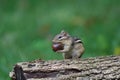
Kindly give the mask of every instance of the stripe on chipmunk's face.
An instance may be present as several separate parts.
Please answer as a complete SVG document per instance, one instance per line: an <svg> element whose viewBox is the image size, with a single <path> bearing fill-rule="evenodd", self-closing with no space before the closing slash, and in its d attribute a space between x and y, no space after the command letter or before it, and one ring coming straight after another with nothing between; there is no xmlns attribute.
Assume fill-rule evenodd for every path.
<svg viewBox="0 0 120 80"><path fill-rule="evenodd" d="M70 37L70 35L66 32L63 30L61 32L54 37L53 42L60 42L64 40L68 40Z"/></svg>
<svg viewBox="0 0 120 80"><path fill-rule="evenodd" d="M68 33L62 30L60 34L58 34L57 39L59 40L63 40L69 38L70 36Z"/></svg>

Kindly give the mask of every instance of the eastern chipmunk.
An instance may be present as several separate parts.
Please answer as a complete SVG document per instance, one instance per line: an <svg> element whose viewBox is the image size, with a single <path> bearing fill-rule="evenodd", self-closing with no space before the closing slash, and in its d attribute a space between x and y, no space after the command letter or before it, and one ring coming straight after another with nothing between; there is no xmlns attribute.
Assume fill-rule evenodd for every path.
<svg viewBox="0 0 120 80"><path fill-rule="evenodd" d="M52 41L54 46L54 42L55 44L58 43L64 46L62 47L64 48L59 49L55 51L54 49L56 49L55 45L54 47L53 45L53 50L56 52L60 53L64 53L63 54L64 59L76 59L81 57L85 50L85 49L81 40L75 37L70 36L68 33L62 30L61 33L56 35Z"/></svg>

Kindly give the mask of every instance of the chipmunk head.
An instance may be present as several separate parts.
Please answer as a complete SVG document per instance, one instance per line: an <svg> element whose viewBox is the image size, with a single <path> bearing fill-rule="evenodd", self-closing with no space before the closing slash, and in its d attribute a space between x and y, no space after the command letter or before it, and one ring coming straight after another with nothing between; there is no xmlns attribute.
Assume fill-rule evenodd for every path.
<svg viewBox="0 0 120 80"><path fill-rule="evenodd" d="M54 37L53 42L62 42L69 39L70 37L70 35L66 32L63 30L62 29L61 33L60 33Z"/></svg>

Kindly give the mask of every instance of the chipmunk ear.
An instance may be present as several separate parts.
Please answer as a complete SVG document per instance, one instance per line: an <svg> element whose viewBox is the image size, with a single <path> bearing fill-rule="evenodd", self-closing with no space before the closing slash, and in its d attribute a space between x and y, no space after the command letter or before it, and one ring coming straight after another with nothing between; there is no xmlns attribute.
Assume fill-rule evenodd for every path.
<svg viewBox="0 0 120 80"><path fill-rule="evenodd" d="M63 31L62 29L61 33L65 33L64 29Z"/></svg>
<svg viewBox="0 0 120 80"><path fill-rule="evenodd" d="M63 30L60 32L65 36L70 36L68 33Z"/></svg>

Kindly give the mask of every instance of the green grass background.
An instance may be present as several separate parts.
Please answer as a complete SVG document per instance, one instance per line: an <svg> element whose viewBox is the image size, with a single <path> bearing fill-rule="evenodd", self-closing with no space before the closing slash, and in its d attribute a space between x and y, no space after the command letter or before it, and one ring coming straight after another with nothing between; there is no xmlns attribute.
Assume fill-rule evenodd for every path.
<svg viewBox="0 0 120 80"><path fill-rule="evenodd" d="M101 56L112 55L119 55L120 53L120 0L0 0L0 80L10 80L9 77L9 73L12 69L14 64L18 62L27 61L31 61L36 59L51 60L59 59L63 59L61 55L62 54L56 54L56 53L52 51L51 46L52 45L51 41L53 37L63 29L71 34L71 35L80 37L83 41L86 49L85 53L82 58L91 57Z"/></svg>

